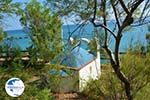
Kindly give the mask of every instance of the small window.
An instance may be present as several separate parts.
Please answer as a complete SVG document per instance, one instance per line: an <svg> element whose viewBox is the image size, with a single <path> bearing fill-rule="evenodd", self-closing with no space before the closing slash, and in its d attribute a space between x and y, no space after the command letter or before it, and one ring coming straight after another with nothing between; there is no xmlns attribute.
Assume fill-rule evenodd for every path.
<svg viewBox="0 0 150 100"><path fill-rule="evenodd" d="M89 71L90 69L90 73L92 73L92 67L90 65Z"/></svg>

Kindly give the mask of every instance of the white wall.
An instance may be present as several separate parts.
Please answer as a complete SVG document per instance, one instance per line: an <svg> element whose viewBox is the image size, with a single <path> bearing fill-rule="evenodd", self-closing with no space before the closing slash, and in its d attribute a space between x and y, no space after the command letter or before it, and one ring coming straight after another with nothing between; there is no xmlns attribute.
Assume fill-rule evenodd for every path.
<svg viewBox="0 0 150 100"><path fill-rule="evenodd" d="M94 80L99 78L101 73L100 62L99 56L98 58L93 61L81 69L80 68L79 75L79 91L82 91L86 85L86 84L90 79L94 79Z"/></svg>

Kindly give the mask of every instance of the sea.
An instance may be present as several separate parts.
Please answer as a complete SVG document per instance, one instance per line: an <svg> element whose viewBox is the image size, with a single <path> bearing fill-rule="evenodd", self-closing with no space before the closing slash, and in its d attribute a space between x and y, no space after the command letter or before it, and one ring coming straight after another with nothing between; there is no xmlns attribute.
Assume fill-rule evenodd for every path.
<svg viewBox="0 0 150 100"><path fill-rule="evenodd" d="M67 42L70 36L71 37L76 39L85 38L86 38L90 40L92 39L98 34L99 36L101 36L103 32L103 29L100 28L98 29L95 28L92 24L86 24L80 25L82 24L79 24L75 25L63 25L62 28L62 35L61 33L64 42ZM141 44L145 46L147 45L146 34L150 33L148 30L148 26L146 25L141 25L143 26L134 27L125 29L123 33L122 40L121 38L120 49L119 47L120 52L126 52L128 48L129 48L137 44ZM6 31L7 35L7 37L3 40L2 44L9 44L10 47L12 47L16 46L22 49L22 50L26 50L26 48L30 46L32 43L29 37L29 35L25 30L21 29L19 30L8 30ZM114 39L110 34L109 41L108 39L109 46L112 50L113 52L114 48L114 43L115 43ZM81 46L85 49L87 49L87 45L84 44L84 42ZM109 27L112 29L114 28L114 25L112 23ZM95 32L97 32L97 34L95 34ZM104 59L103 62L104 63L105 63ZM95 30L98 30L98 33L97 31Z"/></svg>

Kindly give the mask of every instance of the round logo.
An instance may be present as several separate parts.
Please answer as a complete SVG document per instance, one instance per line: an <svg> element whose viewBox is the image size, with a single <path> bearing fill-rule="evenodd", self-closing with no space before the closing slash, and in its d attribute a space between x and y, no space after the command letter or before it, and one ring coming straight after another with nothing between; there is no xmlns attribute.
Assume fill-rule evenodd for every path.
<svg viewBox="0 0 150 100"><path fill-rule="evenodd" d="M5 89L8 95L13 96L11 97L16 97L20 96L23 92L25 88L23 81L18 78L12 78L8 80L5 85Z"/></svg>

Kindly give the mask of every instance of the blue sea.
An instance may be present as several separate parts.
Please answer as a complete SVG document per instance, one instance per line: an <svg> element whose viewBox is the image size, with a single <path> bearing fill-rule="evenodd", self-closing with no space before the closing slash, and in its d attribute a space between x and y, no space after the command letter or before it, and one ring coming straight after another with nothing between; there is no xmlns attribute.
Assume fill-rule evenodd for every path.
<svg viewBox="0 0 150 100"><path fill-rule="evenodd" d="M148 31L147 25L142 25L144 26L134 27L131 29L129 28L125 30L121 41L120 48L120 52L125 52L130 46L135 44L138 43L142 44L146 46L147 44L146 38L145 38ZM93 37L96 36L92 33L94 33L94 28L92 24L86 24L81 26L83 27L81 28L77 28L82 25L64 25L62 28L62 36L64 41L67 41L69 36L71 35L74 38L78 38L78 39L82 37L89 39L95 38ZM4 45L5 43L10 45L12 47L17 46L21 48L23 50L27 50L25 49L31 45L31 41L28 35L28 33L23 30L9 30L5 32L7 33L7 35L6 39L3 41ZM109 46L113 51L114 47L114 40L112 36L111 35L109 42ZM99 30L99 34L100 36L102 31L100 28ZM85 45L83 43L82 47L86 49L87 49ZM113 28L113 25L110 25L111 28ZM12 38L14 39L11 39Z"/></svg>
<svg viewBox="0 0 150 100"><path fill-rule="evenodd" d="M25 49L31 45L31 41L27 33L23 30L8 30L10 31L6 31L7 35L7 36L4 40L3 44L7 44L11 47L18 47L22 50L27 50Z"/></svg>
<svg viewBox="0 0 150 100"><path fill-rule="evenodd" d="M120 52L126 52L126 50L130 47L131 47L136 44L141 44L145 46L147 45L146 34L148 33L148 29L147 25L143 25L143 26L134 27L125 29L123 35L120 45ZM73 33L72 37L77 38L82 37L86 38L91 39L95 36L94 33L94 28L92 24L89 24L85 25L82 29L78 29L77 31ZM64 27L63 25L63 37L66 41L67 40L69 33L73 32L79 25L68 25L70 26L65 25ZM115 41L113 37L111 35L109 41L108 39L109 46L113 51L114 49L114 45ZM113 23L112 22L109 26L112 30L114 27ZM104 31L101 29L98 30L101 31L97 34L102 35L101 33Z"/></svg>

